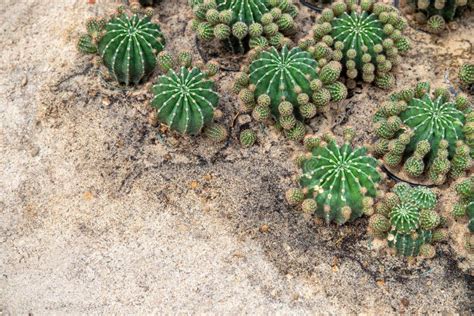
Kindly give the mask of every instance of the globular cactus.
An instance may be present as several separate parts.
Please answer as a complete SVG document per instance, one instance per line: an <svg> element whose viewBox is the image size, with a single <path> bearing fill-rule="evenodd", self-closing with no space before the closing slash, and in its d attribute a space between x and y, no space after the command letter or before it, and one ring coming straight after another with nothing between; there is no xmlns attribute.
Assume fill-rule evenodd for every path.
<svg viewBox="0 0 474 316"><path fill-rule="evenodd" d="M471 164L470 154L474 138L474 114L471 110L468 100L465 96L459 95L453 101L448 90L440 88L434 91L433 97L430 96L430 83L423 82L417 84L414 89L407 89L391 95L390 101L384 103L374 116L374 131L378 139L373 147L374 153L383 158L384 163L389 167L394 168L402 167L403 171L411 178L428 179L433 183L438 185L444 183L448 176L455 178L461 177Z"/></svg>
<svg viewBox="0 0 474 316"><path fill-rule="evenodd" d="M221 124L216 123L212 123L207 126L204 130L204 134L210 139L215 142L222 142L226 140L228 136L228 132L226 128Z"/></svg>
<svg viewBox="0 0 474 316"><path fill-rule="evenodd" d="M303 172L299 179L300 188L294 188L289 190L286 195L288 203L292 205L300 205L303 212L315 215L323 219L328 223L332 221L341 224L353 221L365 214L369 215L373 213L373 206L381 176L378 168L376 159L368 155L365 147L353 148L351 144L354 132L351 128L344 132L345 143L340 147L332 136L327 134L320 138L315 136L307 136L305 142L306 147L310 152L297 158L297 162Z"/></svg>
<svg viewBox="0 0 474 316"><path fill-rule="evenodd" d="M461 66L459 70L458 76L462 84L469 86L474 84L474 64L472 64L466 63Z"/></svg>
<svg viewBox="0 0 474 316"><path fill-rule="evenodd" d="M428 31L432 33L440 33L445 29L446 23L453 20L462 13L463 10L467 8L468 1L473 1L471 0L408 0L406 3L406 11L415 13L415 20L421 24L426 24Z"/></svg>
<svg viewBox="0 0 474 316"><path fill-rule="evenodd" d="M302 140L305 134L304 120L314 117L318 111L326 107L330 101L340 101L347 97L347 89L343 84L337 81L342 67L338 62L332 61L322 67L318 67L318 63L313 59L309 53L297 47L290 49L285 45L282 49L271 48L260 52L254 56L254 59L249 68L245 67L242 72L237 78L234 87L243 105L244 110L252 111L253 117L259 121L264 121L272 115L280 126L285 130L288 137L294 140Z"/></svg>
<svg viewBox="0 0 474 316"><path fill-rule="evenodd" d="M164 48L165 41L159 25L151 22L150 17L140 17L134 14L131 18L126 14L123 13L109 20L105 27L105 33L98 43L98 52L102 58L105 65L109 70L110 74L119 82L127 85L132 84L137 84L149 76L154 70L156 66L156 57Z"/></svg>
<svg viewBox="0 0 474 316"><path fill-rule="evenodd" d="M458 197L458 201L453 207L452 213L455 219L467 217L468 221L468 228L472 234L474 231L474 177L472 176L456 184L455 189Z"/></svg>
<svg viewBox="0 0 474 316"><path fill-rule="evenodd" d="M89 18L86 23L86 27L87 33L81 34L78 41L77 46L78 50L84 54L97 54L97 49L98 43L103 36L105 31L106 20L99 18Z"/></svg>
<svg viewBox="0 0 474 316"><path fill-rule="evenodd" d="M243 147L250 147L254 145L257 139L256 133L253 130L249 129L245 129L240 133L240 137L239 138L240 142Z"/></svg>
<svg viewBox="0 0 474 316"><path fill-rule="evenodd" d="M391 192L387 193L383 199L376 204L375 211L369 220L368 232L374 237L387 240L389 247L395 249L398 255L407 256L416 256L420 255L424 257L430 258L435 255L435 249L431 243L445 239L447 236L446 230L441 228L442 217L436 212L437 202L436 194L427 188L419 187L412 187L405 183L399 183L394 186Z"/></svg>
<svg viewBox="0 0 474 316"><path fill-rule="evenodd" d="M215 38L227 44L233 51L243 53L250 47L280 46L287 41L285 34L293 33L295 25L294 20L298 13L298 8L289 0L190 0L190 5L192 5L195 17L193 21L193 28L200 39L208 41Z"/></svg>
<svg viewBox="0 0 474 316"><path fill-rule="evenodd" d="M214 115L214 111L218 105L219 97L215 89L214 81L208 79L216 73L216 67L213 63L209 64L206 71L200 69L196 67L192 67L191 55L187 53L181 53L177 58L173 58L169 53L161 52L158 58L159 66L167 73L158 78L156 84L151 88L154 95L151 104L157 111L158 120L166 124L172 129L184 134L189 134L194 135L200 133L203 127L212 123ZM214 125L206 134L217 140L223 132ZM172 68L176 65L180 67L177 72Z"/></svg>
<svg viewBox="0 0 474 316"><path fill-rule="evenodd" d="M313 37L305 42L308 49L321 65L331 59L343 63L345 73L348 78L347 85L351 88L355 86L357 77L368 83L374 82L379 88L390 89L395 85L395 78L390 71L402 62L400 55L406 53L410 48L410 42L402 33L407 26L407 22L394 7L371 0L363 0L360 5L356 5L354 1L334 2L331 7L323 10L313 29Z"/></svg>

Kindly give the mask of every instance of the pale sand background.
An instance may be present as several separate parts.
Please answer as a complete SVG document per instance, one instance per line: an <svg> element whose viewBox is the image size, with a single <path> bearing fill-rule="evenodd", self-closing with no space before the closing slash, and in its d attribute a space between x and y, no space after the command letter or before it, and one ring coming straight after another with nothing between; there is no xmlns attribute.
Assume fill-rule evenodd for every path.
<svg viewBox="0 0 474 316"><path fill-rule="evenodd" d="M307 220L284 203L283 193L290 185L296 170L289 159L300 147L287 141L270 129L262 128L260 144L250 149L241 149L235 138L223 145L214 145L200 137L193 139L163 135L148 123L148 86L127 93L105 85L90 59L76 53L75 44L86 18L100 12L109 4L99 0L94 9L87 6L84 0L3 0L0 6L0 171L0 314L91 313L206 312L234 313L307 312L347 313L356 312L384 313L407 312L468 312L471 307L468 268L457 248L443 244L434 260L411 263L369 250L373 246L365 234L366 219L344 227L326 227ZM455 67L471 57L473 16L460 23L458 30L435 37L410 29L414 48L397 74L399 87L413 85L417 79L426 79L441 84L447 70L452 79ZM367 142L370 125L367 119L388 93L371 87L356 89L355 96L324 117L320 116L313 124L314 130L332 128L340 136L341 124L358 126L357 144ZM192 15L184 0L166 2L156 9L171 50L190 49L198 56L189 22ZM223 71L219 78L224 123L231 124L237 113L236 97L227 92L235 74ZM310 11L303 9L299 21L307 32L312 24ZM238 134L240 118L234 125L232 135ZM443 196L444 206L452 203L452 198ZM268 232L260 232L261 225L268 225Z"/></svg>

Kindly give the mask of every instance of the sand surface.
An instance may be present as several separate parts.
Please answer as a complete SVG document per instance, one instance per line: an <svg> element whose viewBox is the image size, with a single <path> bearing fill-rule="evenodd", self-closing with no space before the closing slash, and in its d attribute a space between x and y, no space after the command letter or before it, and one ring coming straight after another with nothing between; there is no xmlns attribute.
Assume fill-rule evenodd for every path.
<svg viewBox="0 0 474 316"><path fill-rule="evenodd" d="M221 72L217 81L221 97L222 122L232 127L229 142L217 145L201 137L190 138L167 133L149 124L149 85L126 90L113 86L91 57L78 55L74 46L87 18L102 13L114 6L112 1L98 1L95 7L88 6L85 0L1 0L0 13L0 314L99 313L174 313L178 312L249 313L411 313L468 313L472 308L472 277L461 250L447 243L441 245L434 260L410 261L378 251L365 233L367 220L362 219L343 227L325 226L307 219L284 203L284 192L291 186L296 169L289 158L302 147L287 140L271 128L259 127L259 143L250 149L242 149L235 138L246 117L236 118L238 107L237 98L229 92L235 72ZM413 85L420 78L442 85L447 78L453 82L456 66L472 57L474 19L470 15L439 38L410 28L408 33L415 46L397 72L398 87ZM339 135L345 125L358 126L357 144L368 143L370 127L368 119L388 93L369 86L360 86L354 90L354 96L313 121L312 126L314 132L330 129ZM199 58L190 24L192 13L185 0L164 1L156 10L171 52L189 48ZM303 7L299 19L303 32L309 31L315 14ZM453 202L451 197L443 197L444 207ZM237 65L228 59L221 62Z"/></svg>

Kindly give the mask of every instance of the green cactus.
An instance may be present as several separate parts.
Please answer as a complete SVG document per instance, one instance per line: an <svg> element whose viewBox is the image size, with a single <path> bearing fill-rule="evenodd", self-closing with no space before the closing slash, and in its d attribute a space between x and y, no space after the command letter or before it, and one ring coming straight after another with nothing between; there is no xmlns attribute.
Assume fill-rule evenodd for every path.
<svg viewBox="0 0 474 316"><path fill-rule="evenodd" d="M377 160L367 155L365 147L353 148L350 143L352 139L353 129L349 133L345 133L345 145L338 146L332 136L326 134L318 141L312 141L310 153L300 157L297 161L303 171L299 181L301 189L290 189L286 195L288 202L292 205L303 203L303 211L307 212L311 210L317 216L322 218L328 223L332 221L341 224L352 221L360 217L365 213L369 214L373 213L373 199L376 195L381 176L377 167Z"/></svg>
<svg viewBox="0 0 474 316"><path fill-rule="evenodd" d="M474 64L472 64L466 63L468 64L463 64L460 68L458 75L459 78L462 84L467 85L473 85L474 83Z"/></svg>
<svg viewBox="0 0 474 316"><path fill-rule="evenodd" d="M256 133L253 130L249 129L245 129L240 133L240 137L239 138L240 142L243 147L250 147L254 145L257 139Z"/></svg>
<svg viewBox="0 0 474 316"><path fill-rule="evenodd" d="M195 67L191 68L190 56L187 54L180 54L175 62L168 53L161 53L159 59L160 67L165 70L168 74L160 76L152 89L154 97L151 103L153 107L157 110L158 120L165 123L172 129L184 134L189 134L193 135L198 134L205 125L209 125L213 119L214 113L219 101L219 97L215 89L213 80L208 80L215 71L207 72ZM217 139L219 135L223 134L221 129L214 128L209 130L208 136ZM179 64L180 68L176 73L170 66L175 64Z"/></svg>
<svg viewBox="0 0 474 316"><path fill-rule="evenodd" d="M355 86L355 78L361 78L365 82L374 82L379 88L390 89L395 85L395 78L390 71L401 62L400 54L406 53L410 48L409 40L402 34L407 25L406 21L394 7L370 0L361 1L360 7L352 1L340 2L334 2L331 8L324 9L313 30L313 38L308 40L309 48L315 58L320 62L325 61L329 58L343 62L348 81L348 86Z"/></svg>
<svg viewBox="0 0 474 316"><path fill-rule="evenodd" d="M314 117L318 109L322 109L332 101L340 101L347 96L347 89L343 84L337 81L341 68L339 62L331 61L322 67L318 67L318 63L313 59L309 53L297 47L290 49L286 45L280 50L272 48L257 53L249 68L244 67L243 71L238 77L235 83L235 89L239 94L240 101L244 104L243 108L253 109L257 114L266 113L265 120L270 113L284 130L290 139L301 140L306 132L302 121ZM254 116L257 120L262 115Z"/></svg>
<svg viewBox="0 0 474 316"><path fill-rule="evenodd" d="M374 131L379 138L373 147L374 154L383 158L385 164L393 168L402 166L406 174L413 178L426 177L435 184L443 184L448 176L458 179L471 164L470 153L474 137L474 113L470 110L465 97L459 95L454 102L450 100L450 93L444 89L436 89L433 97L429 97L429 83L420 83L413 89L403 90L392 95L390 101L384 103L374 117Z"/></svg>
<svg viewBox="0 0 474 316"><path fill-rule="evenodd" d="M189 3L193 9L195 17L193 21L193 28L200 39L208 41L216 38L224 42L231 50L241 53L245 52L248 48L252 48L258 46L264 47L269 46L281 46L286 40L284 34L289 34L293 32L295 27L294 19L298 13L297 7L288 0L190 0Z"/></svg>
<svg viewBox="0 0 474 316"><path fill-rule="evenodd" d="M86 27L87 33L81 34L77 44L77 48L81 53L86 54L97 54L97 44L104 34L106 22L106 20L99 18L89 18L86 23Z"/></svg>
<svg viewBox="0 0 474 316"><path fill-rule="evenodd" d="M464 217L468 217L468 228L472 234L474 231L474 176L472 176L456 184L455 188L458 198L458 202L454 205L453 210L453 215L456 219Z"/></svg>
<svg viewBox="0 0 474 316"><path fill-rule="evenodd" d="M468 0L408 0L406 3L408 12L415 12L415 18L418 22L423 24L426 23L428 31L432 33L440 33L445 29L446 23L453 20L460 15L467 8Z"/></svg>
<svg viewBox="0 0 474 316"><path fill-rule="evenodd" d="M407 184L403 183L399 183L376 205L375 212L369 220L369 233L376 238L383 239L387 239L389 247L394 248L399 255L406 256L415 256L420 255L430 258L435 255L435 249L428 245L433 242L445 239L446 234L445 230L439 228L441 222L441 218L435 210L437 205L437 197L430 189L418 187L411 187Z"/></svg>

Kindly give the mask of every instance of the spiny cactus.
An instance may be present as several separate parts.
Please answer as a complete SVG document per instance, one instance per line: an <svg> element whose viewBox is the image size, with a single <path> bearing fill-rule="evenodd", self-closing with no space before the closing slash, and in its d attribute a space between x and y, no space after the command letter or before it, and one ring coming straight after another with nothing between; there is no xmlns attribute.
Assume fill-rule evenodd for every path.
<svg viewBox="0 0 474 316"><path fill-rule="evenodd" d="M466 63L461 66L459 71L458 76L462 84L469 86L474 84L474 64L472 64Z"/></svg>
<svg viewBox="0 0 474 316"><path fill-rule="evenodd" d="M468 227L471 233L474 233L474 177L472 176L455 185L455 189L458 196L458 201L453 207L453 211L452 213L455 219L466 217L468 218Z"/></svg>
<svg viewBox="0 0 474 316"><path fill-rule="evenodd" d="M310 152L297 158L297 162L303 171L299 181L301 188L294 188L289 190L286 195L287 201L292 205L300 204L303 212L313 214L324 219L328 223L332 221L341 224L352 221L360 217L364 214L373 214L373 205L381 175L377 166L377 160L366 154L367 150L363 147L353 148L351 144L354 132L351 128L344 132L345 143L340 147L331 135L326 134L321 138L314 136L306 136L305 146Z"/></svg>
<svg viewBox="0 0 474 316"><path fill-rule="evenodd" d="M343 84L337 81L342 66L337 62L333 61L320 68L317 63L308 52L304 51L297 47L290 49L285 45L280 51L274 48L257 53L249 68L245 67L236 80L234 87L243 105L244 110L253 111L253 117L259 121L264 121L272 115L280 126L285 130L288 137L294 140L301 140L305 133L305 128L302 122L315 116L318 109L321 109L328 105L330 101L340 101L347 96L347 89Z"/></svg>
<svg viewBox="0 0 474 316"><path fill-rule="evenodd" d="M216 74L215 64L208 64L208 70L204 71L195 67L192 68L192 62L191 55L187 53L180 53L176 59L167 52L161 52L158 58L158 62L160 66L167 74L160 76L152 89L154 97L151 103L153 107L157 110L158 120L165 123L172 129L184 134L189 134L194 135L199 133L204 126L210 124L213 119L214 113L219 101L219 97L215 89L213 81L208 79ZM215 128L208 132L215 136L222 134ZM172 69L176 64L181 68L176 72Z"/></svg>
<svg viewBox="0 0 474 316"><path fill-rule="evenodd" d="M379 88L390 89L395 85L395 78L390 71L402 61L400 56L410 49L410 41L402 34L407 25L406 20L400 16L397 10L392 6L370 0L363 0L359 7L354 1L334 2L331 8L327 8L322 11L321 15L313 29L313 38L304 41L309 50L321 65L332 59L343 63L348 80L347 87L354 87L356 78L360 77L365 82L374 82Z"/></svg>
<svg viewBox="0 0 474 316"><path fill-rule="evenodd" d="M474 112L471 112L467 97L460 95L452 102L448 89L437 88L434 92L433 97L430 97L430 83L423 82L417 84L414 89L407 89L391 95L390 101L384 103L374 117L374 131L379 138L372 148L376 155L383 157L384 163L391 168L396 168L402 166L405 173L412 178L419 178L423 175L435 184L443 184L447 177L458 178L463 175L465 170L469 168L471 164L470 152L474 137Z"/></svg>
<svg viewBox="0 0 474 316"><path fill-rule="evenodd" d="M415 13L415 20L421 24L426 24L428 31L432 33L440 33L445 29L446 23L455 19L467 6L468 2L473 0L407 0L405 11L408 13Z"/></svg>
<svg viewBox="0 0 474 316"><path fill-rule="evenodd" d="M257 139L256 133L253 130L249 129L245 129L240 133L240 137L239 138L240 142L243 147L250 147L254 145Z"/></svg>
<svg viewBox="0 0 474 316"><path fill-rule="evenodd" d="M259 46L264 47L269 46L281 46L286 40L284 35L293 32L295 26L294 19L298 13L298 8L289 0L190 0L195 16L193 23L193 28L200 39L208 41L215 38L225 42L229 48L237 52L244 53L248 48Z"/></svg>
<svg viewBox="0 0 474 316"><path fill-rule="evenodd" d="M161 0L139 0L139 3L143 6L152 6L157 4L161 2Z"/></svg>
<svg viewBox="0 0 474 316"><path fill-rule="evenodd" d="M399 183L394 186L391 192L387 193L383 199L377 203L374 213L369 220L368 230L373 237L381 239L387 239L389 247L394 248L399 255L406 256L415 256L419 255L430 258L435 255L435 250L431 243L445 239L447 235L445 230L440 228L442 219L436 211L437 203L437 199L436 194L427 188L419 187L411 187L405 183Z"/></svg>
<svg viewBox="0 0 474 316"><path fill-rule="evenodd" d="M78 41L77 47L80 52L84 54L93 54L97 53L97 47L98 43L104 34L105 26L107 22L105 19L97 18L89 18L86 23L86 27L87 33L81 34Z"/></svg>

